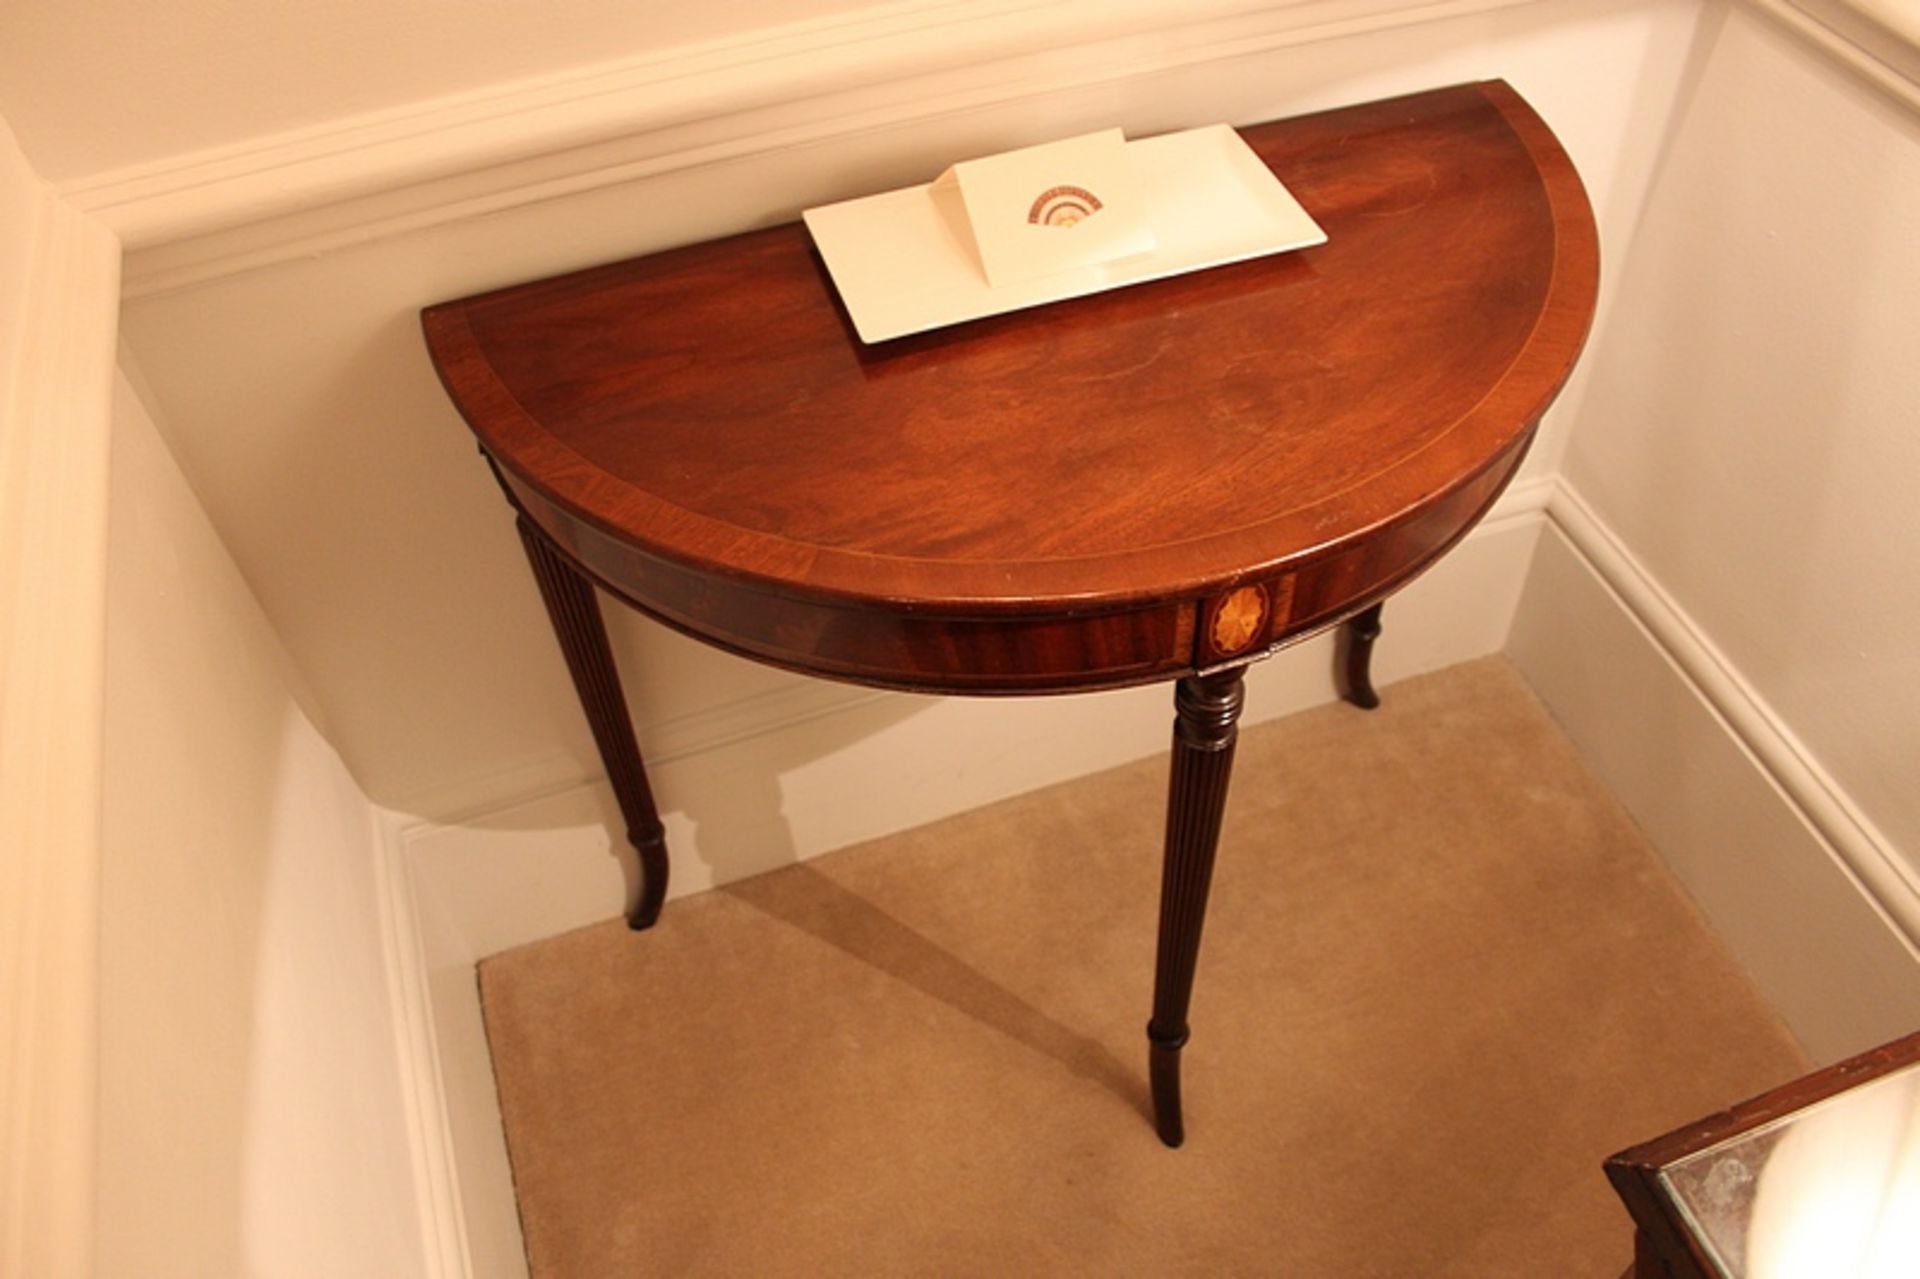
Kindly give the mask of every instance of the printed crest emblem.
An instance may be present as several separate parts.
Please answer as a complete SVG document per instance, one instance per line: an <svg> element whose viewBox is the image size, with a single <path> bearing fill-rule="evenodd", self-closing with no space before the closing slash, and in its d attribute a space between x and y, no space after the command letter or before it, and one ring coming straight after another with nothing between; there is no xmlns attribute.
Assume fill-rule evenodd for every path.
<svg viewBox="0 0 1920 1279"><path fill-rule="evenodd" d="M1029 210L1028 221L1033 224L1051 226L1071 226L1090 216L1102 207L1102 202L1086 188L1070 185L1060 185L1049 188L1034 200Z"/></svg>

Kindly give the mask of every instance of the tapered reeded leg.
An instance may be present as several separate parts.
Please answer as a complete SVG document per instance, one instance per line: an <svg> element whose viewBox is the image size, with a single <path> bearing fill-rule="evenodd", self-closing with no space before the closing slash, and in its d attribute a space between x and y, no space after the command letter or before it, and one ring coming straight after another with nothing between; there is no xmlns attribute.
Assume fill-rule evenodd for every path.
<svg viewBox="0 0 1920 1279"><path fill-rule="evenodd" d="M1244 699L1242 672L1237 668L1229 672L1181 679L1177 687L1153 1009L1148 1027L1151 1087L1157 1133L1168 1147L1178 1147L1184 1141L1178 1056L1190 1036L1187 1018L1212 871L1237 736L1237 722Z"/></svg>
<svg viewBox="0 0 1920 1279"><path fill-rule="evenodd" d="M1374 644L1382 632L1381 620L1383 603L1376 603L1348 620L1345 625L1346 635L1345 673L1346 679L1345 700L1362 709L1373 709L1379 707L1380 699L1371 682L1371 658Z"/></svg>
<svg viewBox="0 0 1920 1279"><path fill-rule="evenodd" d="M626 823L628 841L640 856L641 884L638 902L628 919L631 929L645 929L657 921L670 873L663 833L631 724L593 587L556 549L545 534L523 515L517 516L517 526L542 597Z"/></svg>

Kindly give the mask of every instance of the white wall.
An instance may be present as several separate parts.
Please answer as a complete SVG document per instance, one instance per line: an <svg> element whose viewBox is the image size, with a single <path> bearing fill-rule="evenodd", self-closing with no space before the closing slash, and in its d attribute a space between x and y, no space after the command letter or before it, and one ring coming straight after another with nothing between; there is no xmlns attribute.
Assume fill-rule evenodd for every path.
<svg viewBox="0 0 1920 1279"><path fill-rule="evenodd" d="M1920 95L1888 93L1750 5L1716 3L1623 267L1615 314L1589 351L1589 385L1570 439L1556 520L1646 627L1694 691L1654 696L1668 676L1607 652L1600 625L1580 625L1576 570L1542 557L1515 635L1528 669L1709 912L1820 1058L1836 1057L1910 1030L1920 1011L1920 684L1913 637L1920 632L1920 362L1914 341L1920 332ZM1722 747L1701 736L1717 721Z"/></svg>
<svg viewBox="0 0 1920 1279"><path fill-rule="evenodd" d="M113 396L100 936L101 983L98 1273L107 1277L419 1275L424 1262L379 912L374 811L293 699L286 655L124 377Z"/></svg>
<svg viewBox="0 0 1920 1279"><path fill-rule="evenodd" d="M1913 787L1920 755L1920 681L1915 680L1913 637L1920 632L1920 511L1912 487L1920 472L1920 240L1920 117L1861 85L1763 17L1722 5L1725 26L1679 120L1662 176L1642 217L1619 300L1637 322L1611 330L1593 352L1592 389L1566 460L1567 478L1803 739L1890 840L1920 868L1920 806Z"/></svg>
<svg viewBox="0 0 1920 1279"><path fill-rule="evenodd" d="M0 1274L63 1277L88 1273L94 1161L95 962L103 559L106 506L106 405L111 366L119 246L53 196L26 162L0 118Z"/></svg>

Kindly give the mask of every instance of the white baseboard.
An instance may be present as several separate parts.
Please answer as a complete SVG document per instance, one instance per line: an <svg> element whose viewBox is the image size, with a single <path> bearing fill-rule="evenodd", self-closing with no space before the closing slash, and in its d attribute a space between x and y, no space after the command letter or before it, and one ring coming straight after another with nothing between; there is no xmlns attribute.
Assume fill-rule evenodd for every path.
<svg viewBox="0 0 1920 1279"><path fill-rule="evenodd" d="M1377 662L1381 683L1503 649L1511 654L1813 1056L1831 1061L1920 1023L1920 957L1903 932L1920 899L1896 857L1761 700L1570 490L1548 478L1519 485L1440 567L1395 598ZM674 897L1040 785L1162 749L1168 716L1163 689L1016 702L899 697L816 684L738 704L673 732L681 752L658 767L676 861ZM437 1276L521 1279L525 1264L472 967L484 955L613 915L632 885L607 831L620 829L610 792L590 785L506 806L453 826L388 822L386 922L430 1246ZM1324 638L1280 655L1250 680L1249 723L1331 700L1330 645Z"/></svg>
<svg viewBox="0 0 1920 1279"><path fill-rule="evenodd" d="M1381 683L1506 648L1699 904L1707 918L1817 1061L1839 1058L1920 1024L1920 955L1906 934L1920 897L1898 857L1751 688L1569 489L1549 479L1515 487L1486 522L1436 570L1395 598L1377 660ZM685 797L667 817L676 863L675 897L1058 780L1064 759L1079 773L1159 751L1167 728L1164 689L1015 702L880 696L824 685L728 708L718 720L675 728L686 752L661 763L661 792ZM610 792L581 786L448 826L418 824L393 832L394 873L405 880L393 927L410 935L395 954L416 966L403 980L423 1147L446 1275L521 1276L524 1264L472 968L485 955L610 916L632 885L607 832L619 829ZM1250 724L1332 700L1330 642L1323 638L1280 655L1249 680Z"/></svg>
<svg viewBox="0 0 1920 1279"><path fill-rule="evenodd" d="M649 761L675 860L671 899L1163 750L1172 717L1167 687L1016 700L915 697L799 680L794 686L676 726L669 738L680 750ZM403 1075L411 1085L415 1148L437 1276L519 1279L526 1271L475 983L474 964L486 955L614 916L632 893L630 857L608 834L622 829L610 790L594 784L509 804L452 825L390 821L386 829L389 943ZM1432 571L1395 595L1374 667L1380 684L1502 650L1532 556L1552 481L1516 483L1482 524ZM1332 636L1319 637L1257 666L1249 679L1247 724L1334 700Z"/></svg>
<svg viewBox="0 0 1920 1279"><path fill-rule="evenodd" d="M1505 648L1698 902L1704 914L1817 1060L1833 1060L1920 1024L1920 956L1905 933L1920 898L1898 858L1759 697L1570 490L1550 479L1515 486L1488 520L1432 573L1395 598L1377 660L1381 683ZM682 753L658 762L679 896L1162 749L1168 717L1163 688L1014 702L903 697L818 685L754 699L673 731ZM483 956L613 915L632 888L610 792L590 785L510 805L454 825L389 824L387 913L405 1079L411 1084L417 1158L437 1276L520 1277L525 1264L472 967ZM1332 699L1330 642L1323 638L1280 655L1249 680L1249 723Z"/></svg>
<svg viewBox="0 0 1920 1279"><path fill-rule="evenodd" d="M465 1208L442 1065L441 1032L434 1015L430 978L432 969L423 935L423 921L405 851L406 818L375 807L371 810L379 915L399 1075L408 1124L413 1176L427 1279L463 1279L477 1273L470 1250Z"/></svg>
<svg viewBox="0 0 1920 1279"><path fill-rule="evenodd" d="M1610 790L1619 798L1692 895L1707 919L1817 1061L1832 1061L1912 1030L1920 1018L1920 881L1785 723L1563 480L1550 495L1547 522L1513 629L1509 652Z"/></svg>

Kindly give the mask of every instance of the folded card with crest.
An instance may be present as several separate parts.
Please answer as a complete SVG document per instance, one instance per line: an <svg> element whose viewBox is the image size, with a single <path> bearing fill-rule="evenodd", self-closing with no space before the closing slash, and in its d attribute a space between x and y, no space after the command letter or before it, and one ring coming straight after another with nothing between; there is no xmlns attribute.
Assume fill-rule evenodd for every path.
<svg viewBox="0 0 1920 1279"><path fill-rule="evenodd" d="M957 187L967 229L989 288L998 288L1065 271L1111 262L1151 251L1156 242L1138 191L1137 175L1121 129L1109 130L955 164L933 183L937 195Z"/></svg>
<svg viewBox="0 0 1920 1279"><path fill-rule="evenodd" d="M873 343L991 315L1325 242L1325 233L1231 127L1218 125L1131 141L1115 129L955 164L935 182L807 210L804 218L862 341Z"/></svg>

